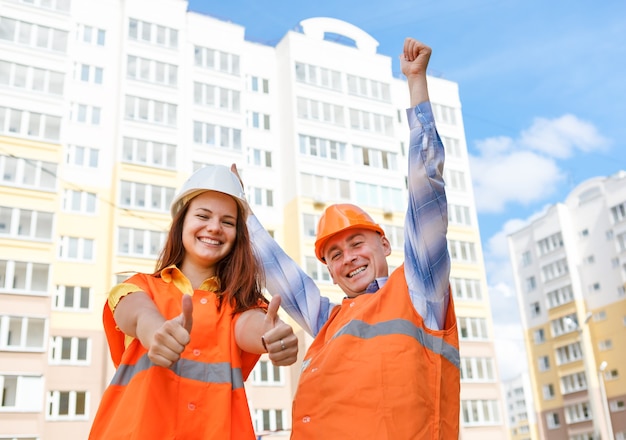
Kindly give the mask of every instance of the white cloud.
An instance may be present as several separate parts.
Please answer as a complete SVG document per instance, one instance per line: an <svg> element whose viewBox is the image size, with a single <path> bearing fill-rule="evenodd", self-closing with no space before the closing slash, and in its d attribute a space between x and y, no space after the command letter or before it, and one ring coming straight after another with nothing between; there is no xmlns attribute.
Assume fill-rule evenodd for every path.
<svg viewBox="0 0 626 440"><path fill-rule="evenodd" d="M572 115L566 115L555 119L536 118L532 126L522 131L518 139L507 137L497 137L489 138L476 142L477 155L470 154L470 163L477 210L482 213L500 213L511 203L527 206L546 200L556 192L566 179L566 173L560 169L557 160L568 158L579 152L587 153L607 147L608 141L599 134L593 124L584 121Z"/></svg>
<svg viewBox="0 0 626 440"><path fill-rule="evenodd" d="M513 202L526 205L543 200L555 192L559 184L565 180L565 175L558 167L553 159L547 158L530 151L514 151L493 140L488 140L485 144L479 145L482 151L496 152L492 154L483 154L479 156L470 156L470 164L477 208L479 212L500 212L504 210L507 204ZM512 145L511 139L501 139L501 141Z"/></svg>
<svg viewBox="0 0 626 440"><path fill-rule="evenodd" d="M519 144L530 149L541 152L548 156L561 159L569 158L578 151L585 152L590 152L603 149L608 146L608 141L598 133L594 125L582 120L571 114L568 114L552 120L537 117L530 128L521 132Z"/></svg>

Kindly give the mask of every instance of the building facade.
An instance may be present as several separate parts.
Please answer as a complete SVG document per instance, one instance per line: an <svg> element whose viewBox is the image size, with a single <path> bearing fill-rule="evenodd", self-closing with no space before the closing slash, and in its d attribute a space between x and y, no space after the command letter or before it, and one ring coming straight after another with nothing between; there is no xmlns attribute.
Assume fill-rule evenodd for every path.
<svg viewBox="0 0 626 440"><path fill-rule="evenodd" d="M505 395L505 400L507 411L508 422L511 432L511 440L539 440L536 420L535 416L532 389L528 373L525 372L514 378L503 382L503 388Z"/></svg>
<svg viewBox="0 0 626 440"><path fill-rule="evenodd" d="M377 53L376 39L348 23L328 18L306 19L273 47L245 40L245 27L188 10L186 0L0 0L0 315L0 439L86 438L101 396L114 372L102 328L102 308L109 288L135 271L151 272L169 224L169 204L176 190L193 170L210 163L239 165L252 209L290 255L316 280L323 293L339 301L341 295L312 251L317 220L328 203L348 201L363 205L384 228L394 248L390 261L392 268L401 264L408 131L405 110L409 103L406 82L393 74L391 58ZM462 404L462 439L500 440L507 437L484 268L457 83L429 76L429 90L439 129L447 150L445 177L448 191L453 288L461 338ZM299 366L275 368L263 357L246 383L251 411L257 432L265 438L286 437L291 427L291 401L297 385ZM299 330L302 355L312 339Z"/></svg>
<svg viewBox="0 0 626 440"><path fill-rule="evenodd" d="M529 370L541 438L559 440L625 439L626 435L626 381L624 369L626 362L626 293L626 173L622 170L615 175L590 179L582 183L571 192L564 202L552 206L525 227L509 236L509 246L530 365Z"/></svg>

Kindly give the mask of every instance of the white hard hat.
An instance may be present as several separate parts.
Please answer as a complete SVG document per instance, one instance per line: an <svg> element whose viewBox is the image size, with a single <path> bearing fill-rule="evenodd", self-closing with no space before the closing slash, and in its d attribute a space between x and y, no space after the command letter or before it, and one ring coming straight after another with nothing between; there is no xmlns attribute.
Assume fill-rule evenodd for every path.
<svg viewBox="0 0 626 440"><path fill-rule="evenodd" d="M171 205L171 212L172 218L194 197L206 191L212 190L224 193L233 197L238 204L242 206L242 211L246 216L247 212L247 203L242 185L239 179L228 167L221 165L208 165L194 172L182 186L179 192L174 198Z"/></svg>

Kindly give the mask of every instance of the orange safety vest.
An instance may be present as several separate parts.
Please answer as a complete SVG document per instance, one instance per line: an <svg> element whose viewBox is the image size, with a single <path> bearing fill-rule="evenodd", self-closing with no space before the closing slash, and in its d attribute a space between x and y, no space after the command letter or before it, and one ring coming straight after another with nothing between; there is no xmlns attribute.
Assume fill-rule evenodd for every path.
<svg viewBox="0 0 626 440"><path fill-rule="evenodd" d="M89 440L138 440L155 439L252 440L255 436L244 387L244 382L261 355L242 352L236 344L234 330L238 315L232 317L233 307L225 300L219 311L217 308L217 298L214 292L196 289L193 293L193 325L189 342L179 360L170 368L155 366L147 356L147 351L136 338L124 348L124 334L117 329L109 304L104 306L104 325L113 361L118 369L103 396L89 436ZM135 285L150 296L166 319L172 319L181 313L182 292L171 282L146 274L137 274L125 282Z"/></svg>
<svg viewBox="0 0 626 440"><path fill-rule="evenodd" d="M346 299L332 310L329 320L320 331L305 356L303 368L293 404L292 440L324 439L431 440L448 440L459 439L460 365L458 335L453 301L451 295L447 311L444 329L437 331L426 328L410 299L403 266L395 270L381 289L373 294L364 294L352 299Z"/></svg>

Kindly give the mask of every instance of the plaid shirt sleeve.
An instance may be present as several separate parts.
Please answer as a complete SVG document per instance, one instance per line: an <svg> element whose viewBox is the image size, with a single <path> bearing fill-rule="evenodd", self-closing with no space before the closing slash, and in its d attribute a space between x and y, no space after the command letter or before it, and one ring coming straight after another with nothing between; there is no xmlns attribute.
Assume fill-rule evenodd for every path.
<svg viewBox="0 0 626 440"><path fill-rule="evenodd" d="M271 295L279 294L281 298L281 307L310 335L315 337L328 318L330 311L334 306L326 297L321 296L320 291L313 281L299 266L295 261L290 258L263 227L256 216L252 214L248 217L247 224L255 253L265 272L266 286Z"/></svg>
<svg viewBox="0 0 626 440"><path fill-rule="evenodd" d="M430 102L424 102L407 111L410 129L409 166L408 174L409 200L405 222L405 274L411 299L417 312L421 315L427 327L436 331L443 328L449 297L450 260L446 237L448 220L447 203L442 175L444 162L444 148L436 128Z"/></svg>

